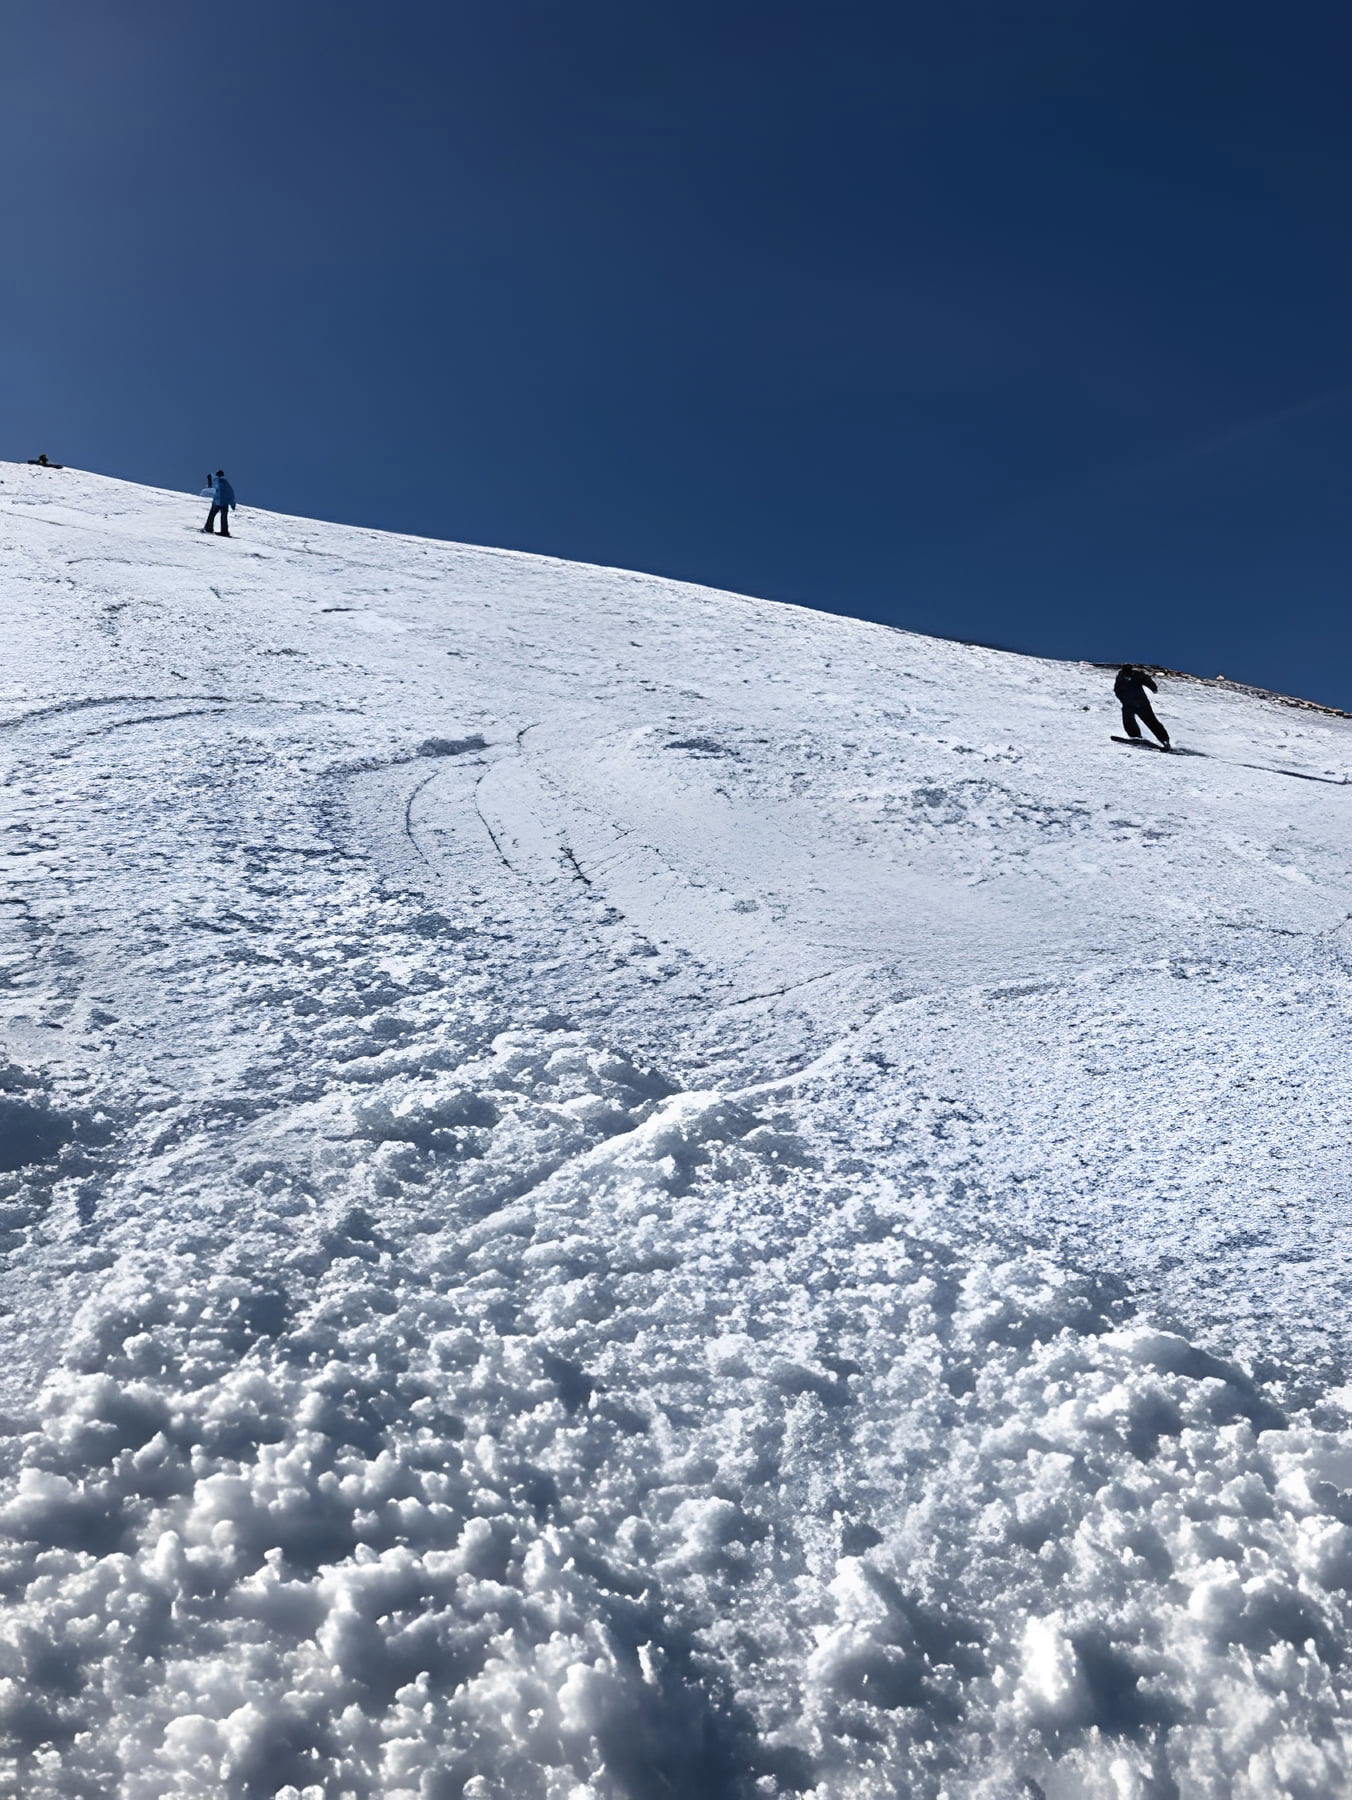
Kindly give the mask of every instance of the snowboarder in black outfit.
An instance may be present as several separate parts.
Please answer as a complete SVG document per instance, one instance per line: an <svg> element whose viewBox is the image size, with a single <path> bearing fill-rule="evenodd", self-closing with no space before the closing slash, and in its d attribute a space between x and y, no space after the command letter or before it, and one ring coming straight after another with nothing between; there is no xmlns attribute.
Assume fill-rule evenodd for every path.
<svg viewBox="0 0 1352 1800"><path fill-rule="evenodd" d="M235 493L223 470L218 469L209 481L212 502L206 523L202 528L203 533L211 534L218 514L221 520L220 535L229 537L229 512L235 508Z"/></svg>
<svg viewBox="0 0 1352 1800"><path fill-rule="evenodd" d="M1139 740L1142 736L1138 721L1143 722L1166 749L1170 748L1169 734L1156 717L1146 694L1146 689L1153 693L1158 692L1156 683L1144 670L1134 665L1123 665L1115 678L1114 692L1121 705L1124 730L1129 738Z"/></svg>

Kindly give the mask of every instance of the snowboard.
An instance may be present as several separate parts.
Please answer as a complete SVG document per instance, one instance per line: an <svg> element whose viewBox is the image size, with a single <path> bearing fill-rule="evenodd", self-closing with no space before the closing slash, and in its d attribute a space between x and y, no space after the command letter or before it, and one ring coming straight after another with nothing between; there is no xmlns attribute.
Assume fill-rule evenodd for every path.
<svg viewBox="0 0 1352 1800"><path fill-rule="evenodd" d="M1142 739L1133 739L1112 734L1112 741L1132 746L1183 757L1207 757L1207 752L1181 745L1175 741L1166 747L1152 740Z"/></svg>

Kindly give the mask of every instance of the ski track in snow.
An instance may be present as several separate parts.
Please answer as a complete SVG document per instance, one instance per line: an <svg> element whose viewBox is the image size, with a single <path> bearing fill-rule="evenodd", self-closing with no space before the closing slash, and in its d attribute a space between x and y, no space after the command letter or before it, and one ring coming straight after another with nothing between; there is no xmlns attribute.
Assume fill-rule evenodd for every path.
<svg viewBox="0 0 1352 1800"><path fill-rule="evenodd" d="M0 1790L30 1796L651 1800L1328 1796L1351 1791L1352 1481L1345 1221L1352 726L1243 695L1166 682L1160 711L1193 758L1124 755L1105 676L636 575L243 511L230 544L193 537L195 500L90 476L3 466L0 565L11 650L0 691L0 1214L3 1437Z"/></svg>

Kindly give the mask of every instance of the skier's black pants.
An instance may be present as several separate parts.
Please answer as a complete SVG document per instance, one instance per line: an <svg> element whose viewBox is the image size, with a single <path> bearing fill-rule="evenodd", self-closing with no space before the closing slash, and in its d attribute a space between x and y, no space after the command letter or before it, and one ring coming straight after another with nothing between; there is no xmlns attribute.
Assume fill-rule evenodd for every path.
<svg viewBox="0 0 1352 1800"><path fill-rule="evenodd" d="M202 530L211 534L218 512L221 519L220 535L230 535L228 527L228 507L212 504L206 523Z"/></svg>
<svg viewBox="0 0 1352 1800"><path fill-rule="evenodd" d="M1134 705L1123 704L1122 711L1123 723L1126 734L1132 738L1140 738L1142 734L1139 727L1138 719L1145 724L1161 743L1168 744L1170 740L1167 732L1157 719L1147 701L1142 700Z"/></svg>

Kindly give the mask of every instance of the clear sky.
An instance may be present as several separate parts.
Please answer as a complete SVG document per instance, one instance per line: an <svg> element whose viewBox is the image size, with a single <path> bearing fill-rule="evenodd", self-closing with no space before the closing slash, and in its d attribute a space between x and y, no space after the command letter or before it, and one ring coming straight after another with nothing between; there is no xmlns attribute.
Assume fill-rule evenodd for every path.
<svg viewBox="0 0 1352 1800"><path fill-rule="evenodd" d="M1352 234L1352 11L1343 0L1278 8L1248 0L926 0L571 0L53 0L5 7L0 65L0 449L196 492L208 467L225 466L245 504L632 567L1047 654L1153 660L1352 705Z"/></svg>

